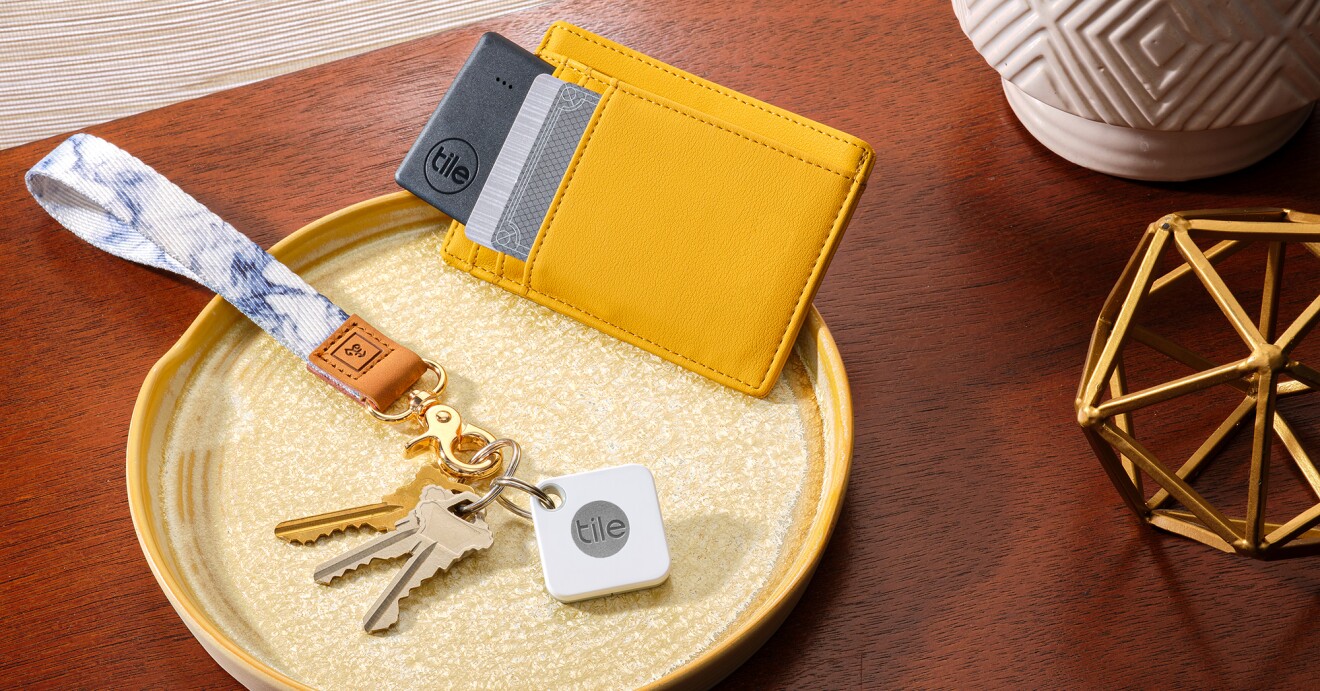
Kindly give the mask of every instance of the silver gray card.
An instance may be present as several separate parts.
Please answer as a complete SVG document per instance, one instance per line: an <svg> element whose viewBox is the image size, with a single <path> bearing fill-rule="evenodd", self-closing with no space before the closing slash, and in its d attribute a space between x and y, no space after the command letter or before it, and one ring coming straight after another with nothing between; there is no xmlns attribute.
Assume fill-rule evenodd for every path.
<svg viewBox="0 0 1320 691"><path fill-rule="evenodd" d="M600 99L600 95L576 85L563 83L557 93L513 188L491 236L492 248L526 261L558 188Z"/></svg>

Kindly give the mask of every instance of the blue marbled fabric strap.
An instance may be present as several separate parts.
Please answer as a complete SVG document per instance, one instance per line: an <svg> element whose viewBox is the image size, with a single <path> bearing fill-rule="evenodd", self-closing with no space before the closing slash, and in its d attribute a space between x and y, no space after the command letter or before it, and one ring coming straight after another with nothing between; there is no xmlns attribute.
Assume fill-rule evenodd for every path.
<svg viewBox="0 0 1320 691"><path fill-rule="evenodd" d="M128 260L174 272L206 285L241 311L284 346L304 359L349 318L347 314L264 250L146 164L110 143L90 135L78 134L67 139L26 173L27 187L39 204L56 220L92 245Z"/></svg>

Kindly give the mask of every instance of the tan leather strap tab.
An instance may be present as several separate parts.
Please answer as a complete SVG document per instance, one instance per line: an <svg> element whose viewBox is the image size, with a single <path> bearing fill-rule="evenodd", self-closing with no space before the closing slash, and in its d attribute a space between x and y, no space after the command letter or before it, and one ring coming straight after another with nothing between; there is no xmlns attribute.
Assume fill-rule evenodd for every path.
<svg viewBox="0 0 1320 691"><path fill-rule="evenodd" d="M352 315L310 354L309 369L377 410L384 410L406 392L425 372L426 366L418 355L387 337L357 315Z"/></svg>

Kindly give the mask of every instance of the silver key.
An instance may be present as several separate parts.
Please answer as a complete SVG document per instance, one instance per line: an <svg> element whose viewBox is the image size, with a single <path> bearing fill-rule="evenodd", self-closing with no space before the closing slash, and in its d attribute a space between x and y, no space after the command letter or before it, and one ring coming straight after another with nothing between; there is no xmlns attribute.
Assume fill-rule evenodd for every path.
<svg viewBox="0 0 1320 691"><path fill-rule="evenodd" d="M396 522L394 530L379 536L362 545L318 566L314 573L314 578L318 583L327 584L351 570L361 567L376 559L392 559L410 554L420 544L421 540L417 533L419 526L418 519L410 512L406 517Z"/></svg>
<svg viewBox="0 0 1320 691"><path fill-rule="evenodd" d="M322 564L315 569L314 577L317 582L325 584L346 573L377 559L387 559L411 555L363 619L364 630L371 632L387 629L398 621L399 602L431 576L446 568L470 551L489 548L493 541L490 530L480 516L468 521L451 511L455 505L478 500L477 496L470 492L454 493L441 487L431 486L423 490L419 503L406 517L397 522L395 530L376 537L360 546Z"/></svg>

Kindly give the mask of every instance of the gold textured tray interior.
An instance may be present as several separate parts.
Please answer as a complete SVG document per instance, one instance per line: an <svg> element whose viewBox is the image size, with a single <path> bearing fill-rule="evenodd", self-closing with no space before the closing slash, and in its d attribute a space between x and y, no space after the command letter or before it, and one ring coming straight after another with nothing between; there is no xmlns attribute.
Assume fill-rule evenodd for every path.
<svg viewBox="0 0 1320 691"><path fill-rule="evenodd" d="M311 581L313 566L370 537L354 530L308 546L284 544L271 531L280 520L374 501L412 476L424 456L406 457L401 450L409 429L384 425L309 374L300 362L227 305L216 306L175 349L176 370L156 379L158 406L145 414L142 476L163 569L177 577L174 596L194 603L207 623L256 660L293 679L316 687L622 687L652 683L697 658L735 632L773 593L810 533L822 531L823 478L832 478L831 414L816 375L796 355L772 395L762 400L734 392L447 266L440 260L441 221L404 205L390 213L350 214L296 268L329 298L450 371L445 401L497 436L517 438L526 450L519 476L531 480L636 461L651 468L658 484L672 559L671 578L659 588L567 605L544 592L532 525L495 506L488 511L495 546L462 560L405 599L398 626L383 636L363 633L360 619L400 562L377 562L324 587Z"/></svg>

